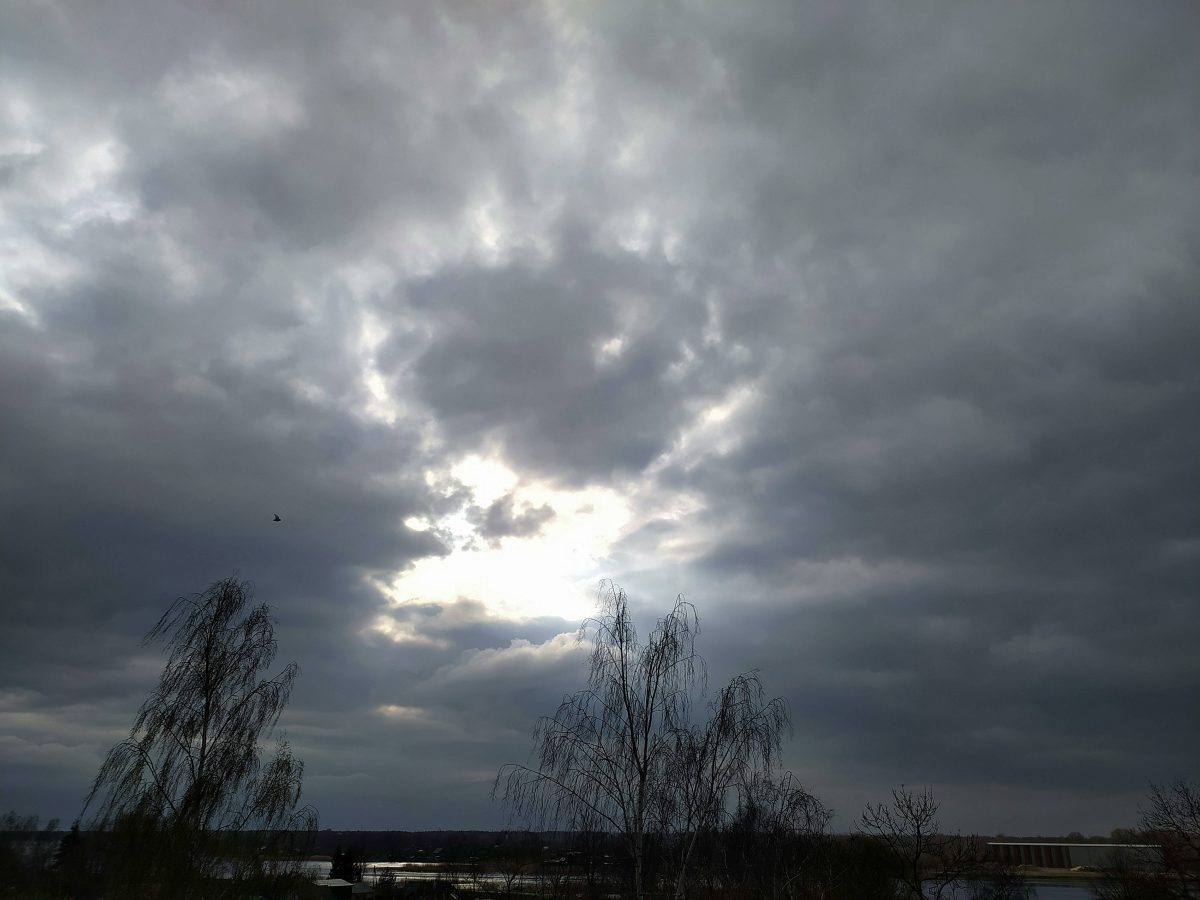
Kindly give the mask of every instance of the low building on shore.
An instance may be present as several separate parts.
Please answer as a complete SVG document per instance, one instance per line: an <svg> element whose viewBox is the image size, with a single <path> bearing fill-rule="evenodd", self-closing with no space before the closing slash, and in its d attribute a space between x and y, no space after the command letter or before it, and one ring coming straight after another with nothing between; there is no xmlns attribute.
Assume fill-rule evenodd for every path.
<svg viewBox="0 0 1200 900"><path fill-rule="evenodd" d="M322 898L329 900L352 900L354 883L338 878L323 878L312 881Z"/></svg>
<svg viewBox="0 0 1200 900"><path fill-rule="evenodd" d="M1150 862L1159 856L1161 849L1157 845L1141 844L1095 843L1016 842L987 842L988 855L994 860L1003 864L1052 869L1089 869L1100 870L1113 867L1123 860Z"/></svg>

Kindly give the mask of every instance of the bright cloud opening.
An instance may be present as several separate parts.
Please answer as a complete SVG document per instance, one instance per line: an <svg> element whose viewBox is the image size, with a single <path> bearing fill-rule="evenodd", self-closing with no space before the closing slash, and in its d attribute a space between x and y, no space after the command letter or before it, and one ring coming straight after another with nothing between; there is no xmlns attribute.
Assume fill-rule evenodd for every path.
<svg viewBox="0 0 1200 900"><path fill-rule="evenodd" d="M395 601L449 602L461 597L477 598L498 615L521 617L556 616L579 621L594 611L597 584L605 575L604 562L633 519L630 501L613 488L558 489L543 483L522 481L518 474L498 459L472 455L451 466L448 474L468 489L471 499L463 508L434 522L414 517L408 524L418 530L434 529L451 538L453 549L446 557L421 559L386 588ZM490 540L481 534L480 511L510 495L516 510L548 507L554 512L535 534L504 535ZM413 640L407 633L395 639Z"/></svg>

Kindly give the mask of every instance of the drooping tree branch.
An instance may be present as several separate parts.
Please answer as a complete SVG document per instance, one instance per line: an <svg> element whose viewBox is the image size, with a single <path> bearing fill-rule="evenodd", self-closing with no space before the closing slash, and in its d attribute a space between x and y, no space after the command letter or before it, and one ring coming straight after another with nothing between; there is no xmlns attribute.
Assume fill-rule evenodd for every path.
<svg viewBox="0 0 1200 900"><path fill-rule="evenodd" d="M659 870L672 873L674 895L684 897L697 836L724 821L732 810L739 785L776 764L783 731L789 727L787 708L781 699L767 700L757 673L740 674L707 705L708 716L700 723L692 721L693 704L704 696L706 676L703 660L694 649L699 626L695 608L680 597L642 644L634 627L625 592L607 583L601 614L581 627L580 638L592 642L586 688L564 697L554 715L540 719L534 730L535 761L528 765L511 765L501 768L492 793L508 806L511 816L539 826L587 830L606 825L621 839L632 865L633 892L639 899L647 894L647 844L672 851L673 863Z"/></svg>
<svg viewBox="0 0 1200 900"><path fill-rule="evenodd" d="M136 817L138 836L156 835L176 856L161 865L198 878L210 877L215 867L232 865L231 848L250 831L258 835L253 844L272 853L270 836L315 828L315 811L298 807L303 766L282 740L270 760L264 760L260 744L272 735L300 671L294 662L267 678L277 650L270 607L252 604L253 585L230 578L214 583L204 594L176 599L147 635L146 642L162 642L168 657L158 685L138 710L128 737L112 748L102 765L84 805L94 830L108 830ZM126 849L139 854L135 841Z"/></svg>

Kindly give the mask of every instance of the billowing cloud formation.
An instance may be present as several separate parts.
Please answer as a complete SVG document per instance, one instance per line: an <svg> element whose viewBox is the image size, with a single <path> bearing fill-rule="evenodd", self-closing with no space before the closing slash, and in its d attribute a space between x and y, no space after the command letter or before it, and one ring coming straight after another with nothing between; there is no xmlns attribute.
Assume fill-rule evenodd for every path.
<svg viewBox="0 0 1200 900"><path fill-rule="evenodd" d="M1200 22L1192 6L1002 4L983 6L738 4L268 5L238 10L132 0L116 5L9 3L0 15L0 762L6 804L68 818L161 664L139 640L169 599L239 570L279 612L281 652L305 670L286 724L328 825L414 827L495 825L486 784L499 763L524 757L529 726L582 677L583 653L571 638L603 575L618 579L653 617L681 590L700 607L713 677L752 667L791 702L798 730L789 761L849 822L862 802L897 782L934 782L958 824L982 831L1106 830L1129 822L1146 781L1194 772L1198 705L1200 409L1200 68L1191 44Z"/></svg>
<svg viewBox="0 0 1200 900"><path fill-rule="evenodd" d="M546 522L554 517L554 509L547 504L534 507L526 507L517 513L512 495L507 495L492 502L484 512L480 531L483 536L493 539L497 539L506 536L527 537L538 533Z"/></svg>

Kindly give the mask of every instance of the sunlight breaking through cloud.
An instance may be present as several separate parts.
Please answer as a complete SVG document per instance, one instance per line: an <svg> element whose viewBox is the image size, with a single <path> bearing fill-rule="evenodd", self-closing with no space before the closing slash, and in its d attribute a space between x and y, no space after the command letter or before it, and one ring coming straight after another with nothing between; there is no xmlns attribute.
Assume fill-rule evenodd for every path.
<svg viewBox="0 0 1200 900"><path fill-rule="evenodd" d="M467 495L457 510L436 520L410 519L410 527L446 535L454 546L447 556L419 560L392 580L386 589L394 601L448 601L460 597L478 598L498 614L522 617L557 616L570 620L581 619L594 609L596 584L604 576L603 563L630 525L632 511L628 500L614 490L594 487L577 490L556 488L535 480L521 480L517 473L498 459L472 455L451 466L446 474L467 489ZM548 507L554 514L535 534L503 536L493 543L481 537L480 512L506 495L524 507Z"/></svg>

